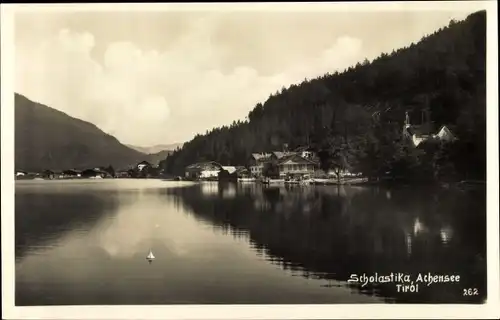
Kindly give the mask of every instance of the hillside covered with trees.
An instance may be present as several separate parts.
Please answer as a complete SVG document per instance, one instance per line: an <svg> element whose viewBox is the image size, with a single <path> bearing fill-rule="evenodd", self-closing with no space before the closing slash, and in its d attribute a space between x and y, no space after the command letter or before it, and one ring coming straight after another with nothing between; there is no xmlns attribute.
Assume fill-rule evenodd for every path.
<svg viewBox="0 0 500 320"><path fill-rule="evenodd" d="M372 177L390 176L407 180L452 179L472 179L485 180L486 174L486 12L480 11L470 15L463 21L451 21L449 25L422 39L417 43L382 55L370 62L366 60L342 72L328 73L319 78L292 85L272 95L263 103L258 103L248 115L249 119L211 130L203 135L198 135L163 161L162 165L167 172L181 175L186 166L195 162L211 160L225 164L246 165L252 152L265 152L282 149L286 143L290 149L300 146L309 146L320 154L322 168L326 169L344 166ZM430 112L430 118L437 131L441 125L446 125L458 139L454 142L433 144L417 149L401 136L406 110L415 115L427 108Z"/></svg>

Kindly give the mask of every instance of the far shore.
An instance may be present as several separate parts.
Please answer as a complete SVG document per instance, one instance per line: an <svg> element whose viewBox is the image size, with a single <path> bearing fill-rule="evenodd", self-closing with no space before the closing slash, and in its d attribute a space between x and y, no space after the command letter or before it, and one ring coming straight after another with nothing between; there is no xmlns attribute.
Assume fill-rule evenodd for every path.
<svg viewBox="0 0 500 320"><path fill-rule="evenodd" d="M104 178L86 177L73 177L52 179L36 177L16 177L15 182L28 181L60 181L79 180L83 181L116 180L159 180L167 182L181 182L204 183L239 184L256 184L273 187L280 186L300 187L323 186L380 186L393 188L394 187L424 187L457 188L461 188L473 186L486 186L487 182L483 180L465 180L452 182L432 181L416 181L380 180L368 180L352 182L348 180L340 180L340 184L337 179L328 179L328 182L323 179L318 179L318 182L311 178L311 182L304 184L293 183L285 182L284 179L271 179L266 184L259 180L253 181L219 181L215 179L200 180L186 179L168 176L169 177L108 177Z"/></svg>

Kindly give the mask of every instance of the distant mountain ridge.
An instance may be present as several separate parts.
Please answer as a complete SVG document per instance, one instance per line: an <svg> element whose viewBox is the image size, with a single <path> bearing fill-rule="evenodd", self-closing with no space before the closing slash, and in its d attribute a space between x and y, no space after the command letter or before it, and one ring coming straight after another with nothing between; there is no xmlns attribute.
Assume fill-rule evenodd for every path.
<svg viewBox="0 0 500 320"><path fill-rule="evenodd" d="M126 146L130 148L145 154L148 156L148 161L154 165L159 165L161 161L165 160L169 156L176 150L181 149L184 143L176 143L172 144L161 144L149 147L142 147L126 144Z"/></svg>
<svg viewBox="0 0 500 320"><path fill-rule="evenodd" d="M154 165L159 165L162 160L163 162L166 158L174 153L174 150L164 150L157 153L148 155L149 162Z"/></svg>
<svg viewBox="0 0 500 320"><path fill-rule="evenodd" d="M15 170L40 171L48 169L54 170L81 169L112 165L115 169L126 168L144 160L150 160L147 155L122 144L114 137L104 132L93 124L70 116L62 112L42 104L33 101L20 94L15 93Z"/></svg>
<svg viewBox="0 0 500 320"><path fill-rule="evenodd" d="M173 151L177 149L178 148L182 148L183 144L184 143L175 143L171 144L162 144L156 145L149 147L133 146L135 145L126 144L126 146L130 148L145 154L156 154L163 151Z"/></svg>

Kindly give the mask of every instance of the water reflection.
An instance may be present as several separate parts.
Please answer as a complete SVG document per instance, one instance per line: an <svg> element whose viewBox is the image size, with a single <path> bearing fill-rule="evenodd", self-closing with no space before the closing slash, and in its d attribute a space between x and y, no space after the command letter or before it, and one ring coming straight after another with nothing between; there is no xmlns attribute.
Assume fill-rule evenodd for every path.
<svg viewBox="0 0 500 320"><path fill-rule="evenodd" d="M453 236L453 228L450 226L443 226L441 229L440 234L442 243L445 245L446 245L451 242L451 240Z"/></svg>
<svg viewBox="0 0 500 320"><path fill-rule="evenodd" d="M152 186L155 182L132 182L117 185L67 186L65 191L54 191L60 187L54 185L43 188L22 186L16 190L18 205L16 209L16 235L19 248L16 266L16 305L69 305L156 304L261 303L328 303L375 302L379 300L354 294L352 289L338 287L326 289L320 280L295 277L255 255L248 230L235 228L227 224L213 224L210 219L185 209L185 201L169 190L179 185L163 184ZM239 195L235 187L233 193L218 190L216 199ZM151 249L156 259L150 265L145 258ZM26 223L34 212L39 217L36 223ZM36 253L32 250L44 243L48 249ZM35 194L39 199L35 205L27 205ZM60 229L55 227L53 216L58 218ZM198 185L197 192L202 193L202 185ZM44 239L43 234L50 235L51 239Z"/></svg>
<svg viewBox="0 0 500 320"><path fill-rule="evenodd" d="M257 184L207 183L193 185L167 182L133 181L60 184L16 184L16 305L76 304L263 303L338 303L394 301L399 302L476 302L484 300L486 284L485 191L395 189L321 186L263 187ZM457 285L437 285L414 294L398 294L395 285L372 286L346 285L350 274L375 273L399 272L416 273L434 272L460 274L461 282ZM478 288L480 296L463 297L462 288ZM151 265L144 259L151 249L157 259Z"/></svg>
<svg viewBox="0 0 500 320"><path fill-rule="evenodd" d="M86 193L79 194L77 198L71 193L61 193L56 197L50 197L36 190L31 190L26 192L16 193L15 200L16 213L15 218L15 253L17 259L21 259L29 253L36 253L50 248L57 245L57 243L67 232L76 233L82 233L91 228L97 220L111 213L117 205L116 192L110 191L102 194ZM71 208L70 212L67 208Z"/></svg>
<svg viewBox="0 0 500 320"><path fill-rule="evenodd" d="M209 197L201 191L206 187L195 186L187 189L170 189L170 193L183 200L186 210L195 212L199 218L225 228L234 234L244 231L248 234L256 254L286 270L292 270L306 278L313 277L346 281L351 274L403 272L411 274L416 278L419 273L460 274L461 283L436 285L413 294L399 294L394 285L368 286L359 290L390 298L400 302L480 302L485 298L486 278L485 247L485 205L484 190L471 191L405 188L393 190L378 188L344 187L261 187L257 185L222 185L212 184L211 189L220 188ZM480 287L481 296L463 297L462 287ZM226 190L231 190L232 198L224 197Z"/></svg>

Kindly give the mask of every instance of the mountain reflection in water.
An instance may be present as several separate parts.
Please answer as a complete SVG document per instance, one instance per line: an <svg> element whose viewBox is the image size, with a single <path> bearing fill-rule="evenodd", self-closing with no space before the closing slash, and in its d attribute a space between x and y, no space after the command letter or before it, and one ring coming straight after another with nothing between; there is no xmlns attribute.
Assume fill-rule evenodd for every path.
<svg viewBox="0 0 500 320"><path fill-rule="evenodd" d="M412 275L412 281L420 274L460 275L460 283L433 284L429 287L420 283L418 293L398 293L395 284L355 286L364 293L387 297L398 302L446 303L483 302L486 297L486 226L485 190L451 190L403 187L391 190L378 187L333 186L297 187L264 187L254 184L228 184L206 183L194 187L182 189L169 189L168 193L180 198L187 211L193 211L202 221L209 221L228 233L248 237L254 250L268 261L303 277L346 281L352 274L387 275L394 271ZM474 296L463 296L463 288L478 288L479 295Z"/></svg>
<svg viewBox="0 0 500 320"><path fill-rule="evenodd" d="M155 180L31 182L16 183L16 305L140 304L277 303L364 303L368 302L481 303L486 297L486 205L484 188L467 191L417 188L348 187L322 186L264 187L258 184L178 183ZM364 286L347 282L351 274L384 275L393 272L411 274L414 280L419 273L455 274L460 276L459 284L420 285L419 293L398 293L394 283ZM478 295L463 296L464 288L477 288ZM144 259L151 248L156 260L149 265Z"/></svg>

